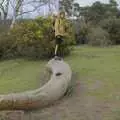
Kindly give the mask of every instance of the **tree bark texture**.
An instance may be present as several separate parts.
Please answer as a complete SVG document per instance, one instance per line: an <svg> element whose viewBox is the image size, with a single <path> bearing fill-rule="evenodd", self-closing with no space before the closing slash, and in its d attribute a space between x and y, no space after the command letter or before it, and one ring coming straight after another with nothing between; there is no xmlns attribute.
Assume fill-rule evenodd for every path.
<svg viewBox="0 0 120 120"><path fill-rule="evenodd" d="M28 91L21 93L13 93L6 95L0 95L0 110L23 110L38 109L46 106L61 98L65 93L66 92L71 81L72 72L71 69L67 63L66 64L63 60L59 60L51 59L46 66L47 70L51 73L50 80L44 85L42 87L32 91Z"/></svg>

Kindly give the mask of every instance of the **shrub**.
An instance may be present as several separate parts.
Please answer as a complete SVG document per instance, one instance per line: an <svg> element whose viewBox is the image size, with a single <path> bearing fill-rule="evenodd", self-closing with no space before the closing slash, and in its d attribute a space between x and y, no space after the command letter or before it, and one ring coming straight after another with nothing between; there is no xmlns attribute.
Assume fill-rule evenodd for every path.
<svg viewBox="0 0 120 120"><path fill-rule="evenodd" d="M9 27L10 27L11 20L0 20L0 34L2 34L9 31Z"/></svg>
<svg viewBox="0 0 120 120"><path fill-rule="evenodd" d="M14 43L13 39L12 39L11 35L10 35L6 33L2 33L1 35L0 33L0 58L8 57L9 58L15 56L15 52L16 52L14 48L15 48L13 43Z"/></svg>
<svg viewBox="0 0 120 120"><path fill-rule="evenodd" d="M91 28L91 30L88 34L88 41L89 39L88 43L89 45L96 46L107 46L111 44L110 39L109 41L109 36L108 32L99 27L95 27L97 28Z"/></svg>
<svg viewBox="0 0 120 120"><path fill-rule="evenodd" d="M76 44L75 39L75 30L73 24L73 22L71 21L67 21L67 23L69 27L67 31L67 35L65 40L67 44L71 45L75 45Z"/></svg>
<svg viewBox="0 0 120 120"><path fill-rule="evenodd" d="M79 19L76 21L75 21L74 25L75 23L75 28L76 40L77 44L86 44L87 42L87 36L89 32L90 26L88 22L87 24L84 20L80 19L79 21Z"/></svg>
<svg viewBox="0 0 120 120"><path fill-rule="evenodd" d="M120 18L108 18L110 19L106 19L100 22L100 24L102 27L104 29L109 33L111 42L113 43L111 44L120 44Z"/></svg>
<svg viewBox="0 0 120 120"><path fill-rule="evenodd" d="M0 39L0 46L3 46L0 48L1 52L3 58L20 57L40 58L46 58L50 57L54 55L55 41L54 34L55 33L51 32L52 25L51 20L50 18L44 18L40 17L34 20L31 20L23 21L18 24L15 25L15 26L7 35L3 34L1 36L2 39ZM66 55L70 53L69 44L74 40L68 40L68 38L72 38L71 32L69 30L68 36L70 37L66 37L66 39L63 44L62 44L60 49L63 52L58 54Z"/></svg>

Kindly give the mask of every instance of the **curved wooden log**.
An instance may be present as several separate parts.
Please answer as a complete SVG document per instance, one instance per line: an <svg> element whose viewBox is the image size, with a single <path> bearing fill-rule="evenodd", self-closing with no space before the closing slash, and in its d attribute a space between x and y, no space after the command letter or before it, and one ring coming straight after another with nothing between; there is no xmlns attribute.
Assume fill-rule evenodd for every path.
<svg viewBox="0 0 120 120"><path fill-rule="evenodd" d="M0 95L0 110L27 110L32 109L41 108L57 100L63 96L67 89L71 81L71 77L72 73L70 68L69 65L62 60L57 60L53 59L48 62L47 67L51 72L51 77L49 81L42 87L32 91L28 91L23 93L16 93L5 95Z"/></svg>

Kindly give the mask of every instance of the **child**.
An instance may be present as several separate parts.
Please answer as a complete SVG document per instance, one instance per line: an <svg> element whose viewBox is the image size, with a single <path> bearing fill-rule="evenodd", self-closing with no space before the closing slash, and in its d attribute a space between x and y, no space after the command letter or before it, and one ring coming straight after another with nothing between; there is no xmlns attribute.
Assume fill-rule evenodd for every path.
<svg viewBox="0 0 120 120"><path fill-rule="evenodd" d="M56 42L55 55L55 56L59 55L57 54L58 46L60 46L63 41L63 40L66 35L66 23L65 12L60 12L55 21L55 26L54 24L55 30L55 34Z"/></svg>

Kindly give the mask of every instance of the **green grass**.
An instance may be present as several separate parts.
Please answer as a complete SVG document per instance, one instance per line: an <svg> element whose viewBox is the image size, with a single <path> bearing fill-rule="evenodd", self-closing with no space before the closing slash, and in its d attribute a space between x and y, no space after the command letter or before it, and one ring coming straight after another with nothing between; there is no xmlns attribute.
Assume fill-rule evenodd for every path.
<svg viewBox="0 0 120 120"><path fill-rule="evenodd" d="M86 94L94 96L97 96L98 99L104 99L119 100L120 97L118 91L120 91L120 46L116 46L107 48L103 48L89 47L85 46L83 47L75 47L75 49L69 57L65 58L65 59L71 66L74 72L76 72L79 76L79 80L83 82L90 90ZM27 90L34 89L40 86L40 73L47 62L39 61L31 61L20 59L16 59L18 60L1 61L0 64L0 94L3 93L17 92ZM101 85L96 88L94 88L94 84L98 81L99 81Z"/></svg>
<svg viewBox="0 0 120 120"><path fill-rule="evenodd" d="M107 48L103 48L89 47L85 46L83 47L78 47L73 51L72 55L67 58L66 59L71 66L74 72L77 72L79 75L79 80L84 82L88 89L92 89L94 90L90 90L86 93L89 95L97 96L98 99L111 99L115 100L120 98L120 93L118 93L120 90L120 46L116 46ZM98 82L98 80L100 85L96 85L94 84ZM93 87L97 86L96 87L98 88L91 88Z"/></svg>
<svg viewBox="0 0 120 120"><path fill-rule="evenodd" d="M71 67L74 73L77 73L79 82L86 86L85 91L83 90L84 97L88 99L90 97L88 96L95 98L99 104L99 100L101 102L110 103L112 112L107 114L107 113L104 114L109 116L103 116L103 120L119 120L120 118L120 89L120 46L115 46L107 48L98 48L94 47L80 46L81 47L76 47L70 56L65 58L65 61L67 61ZM0 63L0 94L4 94L14 92L21 92L27 90L31 90L39 87L40 85L43 81L40 80L40 74L42 71L47 62L48 61L30 61L22 59L18 59L14 60L10 60L2 61Z"/></svg>
<svg viewBox="0 0 120 120"><path fill-rule="evenodd" d="M27 90L34 89L40 86L40 72L41 74L43 67L44 69L45 62L39 61L31 61L20 59L16 59L18 60L11 60L5 61L0 62L0 94L5 93L15 92L19 92Z"/></svg>

